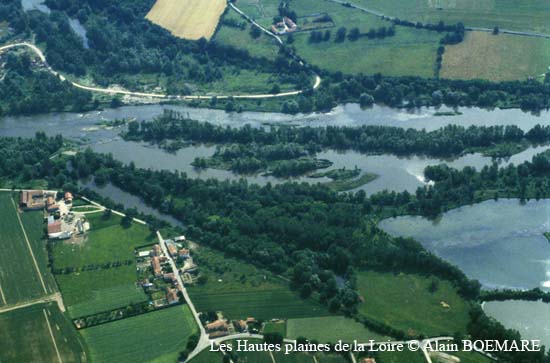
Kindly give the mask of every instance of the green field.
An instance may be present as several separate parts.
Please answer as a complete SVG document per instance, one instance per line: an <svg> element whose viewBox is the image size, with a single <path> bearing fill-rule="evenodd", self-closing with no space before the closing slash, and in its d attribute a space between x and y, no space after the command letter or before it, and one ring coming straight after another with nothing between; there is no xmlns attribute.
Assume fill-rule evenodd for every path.
<svg viewBox="0 0 550 363"><path fill-rule="evenodd" d="M332 35L330 40L317 43L309 43L310 32L294 33L295 41L292 46L296 48L297 53L310 63L331 71L341 71L345 73L362 73L369 74L380 73L393 76L415 75L426 77L433 77L437 46L442 35L438 33L404 27L396 27L396 36L383 39L368 39L364 37L356 41L347 40L341 43L334 42L336 32L339 27L345 27L349 30L356 27L363 33L368 32L371 28L388 27L392 24L372 15L357 11L329 1L307 0L290 2L290 8L295 11L299 17L325 12L332 18L334 25L330 30ZM239 8L265 26L269 28L277 12L277 1L269 0L242 0L237 4ZM268 52L266 42L253 41L247 31L232 30L231 37L227 35L227 31L222 27L217 38L221 42L248 49L252 54L264 54ZM286 40L286 36L282 36L282 40Z"/></svg>
<svg viewBox="0 0 550 363"><path fill-rule="evenodd" d="M532 38L501 34L497 36L483 32L468 32L463 43L446 47L440 75L442 78L459 79L485 79L497 81L533 78L538 79L548 71L550 64L550 39Z"/></svg>
<svg viewBox="0 0 550 363"><path fill-rule="evenodd" d="M287 355L282 352L275 352L277 353L273 353L275 360L276 363L315 363L315 362L312 355L307 354L303 353L292 353ZM266 362L269 363L271 362Z"/></svg>
<svg viewBox="0 0 550 363"><path fill-rule="evenodd" d="M48 321L62 362L86 362L84 350L79 337L72 325L61 313L55 304L40 304L0 314L0 363L32 363L59 362L48 324Z"/></svg>
<svg viewBox="0 0 550 363"><path fill-rule="evenodd" d="M450 354L457 356L460 360L461 363L490 363L493 361L488 358L478 353L472 352L458 352L454 353L454 352Z"/></svg>
<svg viewBox="0 0 550 363"><path fill-rule="evenodd" d="M165 363L171 363L175 362L179 352L184 350L188 338L198 330L188 306L184 305L153 312L82 330L81 333L88 345L93 363L111 362L124 363L146 362Z"/></svg>
<svg viewBox="0 0 550 363"><path fill-rule="evenodd" d="M354 0L350 2L384 13L389 16L393 16L412 21L419 21L427 23L436 23L441 20L450 24L461 22L468 26L484 27L491 28L495 26L505 29L534 31L550 33L550 23L548 19L550 15L550 2L543 0L411 0L407 1L395 0Z"/></svg>
<svg viewBox="0 0 550 363"><path fill-rule="evenodd" d="M42 271L42 277L46 286L48 293L51 293L57 291L57 286L53 275L48 266L48 255L46 247L47 241L45 237L44 226L45 226L42 211L28 211L20 214L21 219L38 265L40 270Z"/></svg>
<svg viewBox="0 0 550 363"><path fill-rule="evenodd" d="M465 333L467 324L469 320L469 306L457 293L450 283L446 281L414 275L368 272L359 272L358 277L358 290L364 301L359 307L359 312L368 318L382 322L393 327L404 331L411 335L424 334L430 336L436 336L460 332ZM429 292L429 288L432 281L436 281L438 288L434 293ZM442 302L449 304L449 308L442 307Z"/></svg>
<svg viewBox="0 0 550 363"><path fill-rule="evenodd" d="M68 309L69 314L74 318L93 314L125 306L131 303L135 303L148 300L142 288L136 286L135 284L137 277L134 265L95 271L86 271L64 275L57 275L56 278Z"/></svg>
<svg viewBox="0 0 550 363"><path fill-rule="evenodd" d="M355 339L360 342L367 342L372 339L376 341L387 340L382 336L370 331L361 324L352 319L341 316L332 316L330 317L302 318L303 319L289 319L287 322L287 334L288 338L295 339L299 337L304 337L310 340L316 340L323 343L335 343L339 340L352 343Z"/></svg>
<svg viewBox="0 0 550 363"><path fill-rule="evenodd" d="M217 352L211 352L209 349L205 349L198 355L191 360L191 363L222 363L223 357L221 353Z"/></svg>
<svg viewBox="0 0 550 363"><path fill-rule="evenodd" d="M317 353L316 358L317 363L346 363L348 362L345 358L340 355L332 354L318 354Z"/></svg>
<svg viewBox="0 0 550 363"><path fill-rule="evenodd" d="M19 222L16 211L12 201L12 194L2 192L0 195L0 219L2 222L2 230L0 233L0 248L2 252L0 255L0 304L11 304L39 297L51 292L52 288L48 283L47 279L44 280L45 288L43 287L41 277L43 271L38 271L31 256L31 252L24 237L23 231ZM40 259L40 266L45 266L44 255L41 249L36 249L35 257L38 263ZM37 245L36 234L36 230L33 228L29 237L29 243L32 239L32 244ZM16 193L13 198L17 198Z"/></svg>
<svg viewBox="0 0 550 363"><path fill-rule="evenodd" d="M285 321L281 321L279 322L269 322L265 323L263 330L263 333L277 333L284 337L288 336L287 335L287 325Z"/></svg>
<svg viewBox="0 0 550 363"><path fill-rule="evenodd" d="M256 289L243 289L240 291L229 291L221 292L212 284L212 288L193 288L189 290L190 295L196 307L200 311L222 311L226 317L233 319L240 319L248 317L265 320L276 318L286 318L311 317L329 315L329 313L325 307L311 300L302 300L285 286L267 289L262 288Z"/></svg>
<svg viewBox="0 0 550 363"><path fill-rule="evenodd" d="M200 268L202 274L208 276L208 282L203 285L192 286L187 289L198 311L222 311L226 317L233 319L252 317L265 320L276 318L290 318L323 316L331 315L324 306L310 299L305 300L300 298L297 294L290 290L286 282L266 271L261 270L251 265L232 258L226 258L221 254L202 246L195 256L196 261Z"/></svg>
<svg viewBox="0 0 550 363"><path fill-rule="evenodd" d="M75 244L64 241L57 242L54 247L55 267L62 268L70 266L75 267L79 267L92 264L99 264L107 262L125 261L134 258L133 250L138 246L155 243L157 241L157 237L151 233L147 227L133 222L130 228L124 228L120 225L121 217L113 215L107 220L102 220L102 213L99 214L92 214L87 216L91 226L87 240L80 244Z"/></svg>
<svg viewBox="0 0 550 363"><path fill-rule="evenodd" d="M219 28L214 37L215 40L221 43L243 48L248 50L251 56L258 57L262 57L270 59L274 59L277 55L279 49L278 44L275 39L264 34L254 40L250 35L250 24L234 11L229 8L223 18L225 20L231 20L241 22L246 22L246 28L243 30L225 25L220 25Z"/></svg>
<svg viewBox="0 0 550 363"><path fill-rule="evenodd" d="M426 360L422 352L412 352L406 349L402 352L385 352L379 353L377 358L377 362L384 363L426 363Z"/></svg>

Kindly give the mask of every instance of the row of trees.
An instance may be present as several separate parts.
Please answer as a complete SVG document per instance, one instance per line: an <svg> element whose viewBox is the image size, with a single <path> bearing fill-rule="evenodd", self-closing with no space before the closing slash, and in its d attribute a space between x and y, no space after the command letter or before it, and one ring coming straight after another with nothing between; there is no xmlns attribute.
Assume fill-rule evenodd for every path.
<svg viewBox="0 0 550 363"><path fill-rule="evenodd" d="M471 126L466 128L461 126L451 125L432 131L383 126L361 126L357 127L339 126L313 127L308 126L299 128L287 127L253 128L248 125L240 128L224 127L208 123L188 119L173 111L166 111L162 115L152 121L130 122L128 132L123 136L129 140L140 140L159 143L168 140L203 142L211 142L221 144L239 144L244 146L226 147L217 154L222 157L225 153L228 159L235 157L254 157L271 160L277 155L298 156L306 153L313 154L322 148L351 149L366 153L425 154L439 156L447 156L458 155L469 150L493 147L500 144L528 142L534 144L550 141L550 126L537 125L527 132L514 125L500 126Z"/></svg>
<svg viewBox="0 0 550 363"><path fill-rule="evenodd" d="M460 80L430 79L415 77L389 77L378 74L372 75L344 75L338 72L331 73L314 66L309 67L323 77L322 85L314 91L310 89L297 99L298 108L297 112L326 111L343 102L359 102L361 95L365 94L373 97L374 102L394 107L414 108L426 106L435 106L446 105L452 107L464 106L468 107L475 106L484 108L505 107L518 107L525 111L539 111L550 107L550 75L542 83L535 80L501 82L497 83L483 80ZM287 109L295 111L292 107ZM443 54L440 50L439 55Z"/></svg>

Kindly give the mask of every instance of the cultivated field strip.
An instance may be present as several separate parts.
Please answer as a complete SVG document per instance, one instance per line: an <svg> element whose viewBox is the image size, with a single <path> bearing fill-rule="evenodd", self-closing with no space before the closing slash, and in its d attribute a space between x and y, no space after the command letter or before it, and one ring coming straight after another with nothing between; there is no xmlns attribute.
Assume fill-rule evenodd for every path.
<svg viewBox="0 0 550 363"><path fill-rule="evenodd" d="M48 293L37 262L27 235L25 229L18 212L17 207L12 197L11 201L15 211L16 216L20 226L26 243L34 264L36 271L38 277L39 277L44 293L44 295Z"/></svg>
<svg viewBox="0 0 550 363"><path fill-rule="evenodd" d="M209 39L213 35L219 20L224 11L227 4L225 0L157 0L156 2L146 17L148 19L154 23L168 30L175 36L186 39L196 40L203 37Z"/></svg>
<svg viewBox="0 0 550 363"><path fill-rule="evenodd" d="M0 231L0 247L2 251L0 255L0 284L2 291L1 296L5 304L14 304L41 297L48 293L37 263L33 256L32 248L26 238L26 234L13 203L13 201L10 193L0 193L0 219L2 222L2 228Z"/></svg>
<svg viewBox="0 0 550 363"><path fill-rule="evenodd" d="M48 313L47 315L46 309L43 309L44 317L46 321L47 325L55 350L59 363L63 363L58 347L53 334L50 322L48 318Z"/></svg>

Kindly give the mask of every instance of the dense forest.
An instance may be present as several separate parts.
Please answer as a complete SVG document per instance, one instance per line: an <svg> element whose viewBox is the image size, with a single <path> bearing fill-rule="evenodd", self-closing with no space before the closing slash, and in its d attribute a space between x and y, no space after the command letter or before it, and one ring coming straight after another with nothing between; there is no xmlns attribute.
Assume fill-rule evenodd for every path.
<svg viewBox="0 0 550 363"><path fill-rule="evenodd" d="M374 103L383 104L394 107L416 108L426 106L435 106L446 105L451 107L466 106L475 106L484 108L507 107L515 107L527 111L539 111L550 107L550 76L547 75L543 83L534 80L495 82L476 80L464 81L460 80L430 79L415 77L391 77L378 74L372 75L359 74L355 75L344 75L338 72L333 73L314 67L310 67L322 76L323 81L320 88L306 92L295 100L288 100L280 107L283 112L292 113L330 110L338 104L349 102L356 102L366 107Z"/></svg>
<svg viewBox="0 0 550 363"><path fill-rule="evenodd" d="M91 93L73 87L69 82L61 80L46 70L32 69L32 62L30 57L25 53L17 55L13 53L9 53L1 59L5 61L4 67L0 72L1 76L0 81L0 116L4 114L25 114L67 110L76 111L87 110L97 105L92 103Z"/></svg>
<svg viewBox="0 0 550 363"><path fill-rule="evenodd" d="M335 126L317 127L295 127L273 126L268 129L260 128L253 128L248 125L240 128L224 127L209 123L190 120L175 112L165 111L163 115L151 121L131 122L124 136L127 140L140 140L164 144L168 149L176 145L182 146L184 141L226 144L225 148L218 153L220 157L228 159L235 158L254 158L262 160L271 160L275 157L264 153L270 150L278 150L294 157L313 155L323 148L344 149L351 149L366 153L424 154L435 156L452 156L475 150L494 149L497 145L520 144L536 144L550 141L550 126L536 126L527 132L514 125L506 126L471 126L467 128L461 126L451 125L430 132L422 130L383 126L370 126L348 127ZM165 140L171 140L176 142L167 145Z"/></svg>
<svg viewBox="0 0 550 363"><path fill-rule="evenodd" d="M52 163L49 159L53 154L57 153L64 143L61 135L54 138L49 138L43 133L37 133L34 139L10 138L0 138L0 180L14 180L24 182L41 178L46 175Z"/></svg>

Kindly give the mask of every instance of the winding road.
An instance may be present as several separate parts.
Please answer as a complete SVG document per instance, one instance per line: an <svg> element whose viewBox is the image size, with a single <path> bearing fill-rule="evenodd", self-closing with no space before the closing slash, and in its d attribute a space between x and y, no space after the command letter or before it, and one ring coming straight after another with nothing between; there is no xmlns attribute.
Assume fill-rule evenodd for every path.
<svg viewBox="0 0 550 363"><path fill-rule="evenodd" d="M232 95L170 95L159 93L151 93L137 92L108 88L104 88L88 86L69 80L64 76L50 67L47 63L44 53L34 44L27 42L16 43L0 46L0 52L16 48L27 48L37 55L38 58L45 64L48 71L63 81L67 81L77 88L93 92L114 95L121 95L160 99L185 100L209 100L213 98L222 99L264 99L285 97L298 95L304 92L304 90L300 90L276 93L277 94L254 94ZM321 78L316 74L313 89L317 89L321 83ZM269 32L256 23L252 22L257 26L280 40L280 38Z"/></svg>

